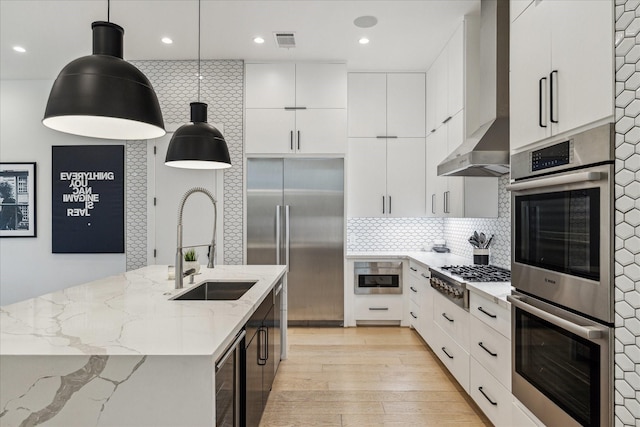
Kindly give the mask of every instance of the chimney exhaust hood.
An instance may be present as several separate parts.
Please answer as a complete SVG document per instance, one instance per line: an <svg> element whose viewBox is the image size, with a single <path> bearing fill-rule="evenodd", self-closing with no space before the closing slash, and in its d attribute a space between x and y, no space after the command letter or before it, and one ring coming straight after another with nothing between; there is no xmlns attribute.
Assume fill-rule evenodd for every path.
<svg viewBox="0 0 640 427"><path fill-rule="evenodd" d="M479 113L492 115L437 167L438 176L473 176L496 177L509 172L509 21L509 0L481 0L480 49L480 94Z"/></svg>

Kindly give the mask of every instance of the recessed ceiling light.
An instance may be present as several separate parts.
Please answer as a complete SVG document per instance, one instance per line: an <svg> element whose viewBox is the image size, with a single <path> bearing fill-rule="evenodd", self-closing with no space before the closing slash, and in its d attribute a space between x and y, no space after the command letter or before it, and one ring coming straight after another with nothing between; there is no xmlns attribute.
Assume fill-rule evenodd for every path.
<svg viewBox="0 0 640 427"><path fill-rule="evenodd" d="M359 39L359 43L364 45L369 43L371 41L368 38L364 37L363 37Z"/></svg>
<svg viewBox="0 0 640 427"><path fill-rule="evenodd" d="M253 41L258 44L263 44L265 42L264 38L263 38L259 36L258 36L254 38Z"/></svg>
<svg viewBox="0 0 640 427"><path fill-rule="evenodd" d="M376 25L378 21L376 17L372 16L360 16L354 20L354 25L355 25L360 28L370 28Z"/></svg>
<svg viewBox="0 0 640 427"><path fill-rule="evenodd" d="M174 41L170 38L168 37L164 37L160 40L165 44L172 44L173 42Z"/></svg>
<svg viewBox="0 0 640 427"><path fill-rule="evenodd" d="M14 45L13 50L20 53L25 53L26 51L26 49L20 46L15 46Z"/></svg>

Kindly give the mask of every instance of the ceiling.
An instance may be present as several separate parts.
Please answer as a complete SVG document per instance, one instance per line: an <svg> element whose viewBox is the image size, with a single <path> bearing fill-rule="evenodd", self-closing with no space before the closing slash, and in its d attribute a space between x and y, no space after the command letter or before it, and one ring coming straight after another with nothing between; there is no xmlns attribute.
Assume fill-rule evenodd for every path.
<svg viewBox="0 0 640 427"><path fill-rule="evenodd" d="M202 0L201 59L231 59L285 61L346 61L350 70L427 70L465 15L479 13L480 0L369 1L365 0L299 0L277 1L269 0L235 1ZM107 0L0 0L0 79L54 79L62 68L71 60L91 53L91 22L107 19ZM158 59L163 60L197 59L198 2L194 0L111 0L111 21L125 28L124 57L128 60ZM277 48L273 36L274 31L295 31L297 47L293 49ZM379 20L376 26L366 29L357 28L352 21L362 15L373 15ZM370 39L369 45L360 45L357 40L364 35ZM252 39L260 34L266 41L261 45L255 44ZM16 44L28 50L20 55L12 49ZM173 38L173 44L167 45L159 41L166 36Z"/></svg>

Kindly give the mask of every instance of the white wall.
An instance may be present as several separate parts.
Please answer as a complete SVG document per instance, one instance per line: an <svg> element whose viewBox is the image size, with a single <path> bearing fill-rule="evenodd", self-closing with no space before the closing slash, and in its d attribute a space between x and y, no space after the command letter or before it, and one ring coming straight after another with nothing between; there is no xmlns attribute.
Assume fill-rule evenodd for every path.
<svg viewBox="0 0 640 427"><path fill-rule="evenodd" d="M118 142L86 138L60 133L46 128L41 122L52 81L29 80L1 80L0 85L0 162L37 162L36 204L37 214L37 238L0 238L0 305L5 305L78 284L120 273L125 271L125 254L51 254L51 145L123 144Z"/></svg>

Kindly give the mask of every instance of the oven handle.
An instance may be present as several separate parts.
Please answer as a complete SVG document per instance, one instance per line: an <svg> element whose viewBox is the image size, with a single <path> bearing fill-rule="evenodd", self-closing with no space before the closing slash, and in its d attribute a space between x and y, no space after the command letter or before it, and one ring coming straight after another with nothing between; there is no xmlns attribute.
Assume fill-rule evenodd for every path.
<svg viewBox="0 0 640 427"><path fill-rule="evenodd" d="M573 183L576 183L592 181L598 181L604 178L603 173L599 172L582 172L580 173L575 173L567 175L542 178L526 182L515 183L506 186L507 191L514 191L531 189L543 187L555 186Z"/></svg>
<svg viewBox="0 0 640 427"><path fill-rule="evenodd" d="M591 340L600 338L602 334L602 331L595 327L585 326L578 325L572 322L568 321L548 312L544 311L522 301L522 297L512 295L508 295L507 300L514 306L532 314L557 326L585 339Z"/></svg>

